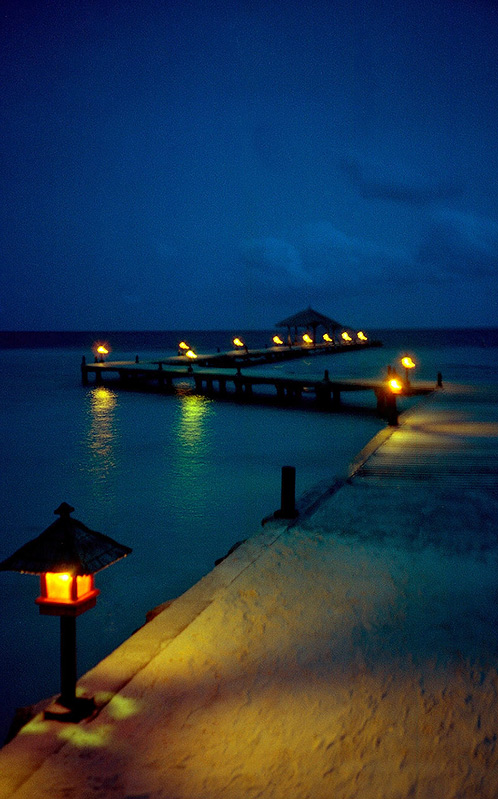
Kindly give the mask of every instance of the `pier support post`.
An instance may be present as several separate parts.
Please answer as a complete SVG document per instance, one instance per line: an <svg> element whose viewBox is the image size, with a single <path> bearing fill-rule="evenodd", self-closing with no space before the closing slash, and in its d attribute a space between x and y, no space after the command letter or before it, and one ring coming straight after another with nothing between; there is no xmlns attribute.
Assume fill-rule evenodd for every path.
<svg viewBox="0 0 498 799"><path fill-rule="evenodd" d="M385 395L385 403L384 407L385 417L387 421L390 426L398 426L398 412L396 400L396 395L391 392Z"/></svg>
<svg viewBox="0 0 498 799"><path fill-rule="evenodd" d="M296 469L292 466L283 466L281 474L281 508L274 514L278 518L294 518L298 515L295 506L295 489Z"/></svg>

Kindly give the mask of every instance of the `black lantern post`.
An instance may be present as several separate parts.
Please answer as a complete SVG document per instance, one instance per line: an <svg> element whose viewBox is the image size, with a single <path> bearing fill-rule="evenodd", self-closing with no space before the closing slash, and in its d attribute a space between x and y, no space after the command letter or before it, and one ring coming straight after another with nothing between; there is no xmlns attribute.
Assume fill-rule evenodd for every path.
<svg viewBox="0 0 498 799"><path fill-rule="evenodd" d="M41 615L60 616L61 657L60 662L61 694L55 706L45 712L46 717L70 721L77 721L89 715L94 709L94 700L76 697L77 665L76 642L76 617L95 606L99 592L94 585L94 574L129 554L132 550L107 536L89 529L81 522L71 517L74 508L64 502L53 512L60 517L36 538L26 544L0 564L0 570L40 575L41 595L36 599Z"/></svg>

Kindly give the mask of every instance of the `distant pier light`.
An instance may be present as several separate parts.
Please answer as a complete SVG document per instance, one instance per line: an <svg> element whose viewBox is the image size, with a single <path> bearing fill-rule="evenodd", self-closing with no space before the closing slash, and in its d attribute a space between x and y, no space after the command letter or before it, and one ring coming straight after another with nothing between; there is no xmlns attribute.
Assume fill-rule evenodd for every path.
<svg viewBox="0 0 498 799"><path fill-rule="evenodd" d="M193 351L190 347L185 353L186 357L187 357L192 360L194 360L198 357L194 350Z"/></svg>
<svg viewBox="0 0 498 799"><path fill-rule="evenodd" d="M360 331L357 333L357 337L360 341L365 342L369 339L368 338L363 332L364 331Z"/></svg>
<svg viewBox="0 0 498 799"><path fill-rule="evenodd" d="M333 343L333 340L329 333L325 333L324 335L323 333L323 340L327 343Z"/></svg>
<svg viewBox="0 0 498 799"><path fill-rule="evenodd" d="M302 338L303 338L303 341L307 344L312 344L313 342L313 340L309 333L305 333Z"/></svg>
<svg viewBox="0 0 498 799"><path fill-rule="evenodd" d="M401 359L401 363L405 370L405 381L408 386L410 383L409 375L411 370L415 368L416 364L410 356L403 356Z"/></svg>
<svg viewBox="0 0 498 799"><path fill-rule="evenodd" d="M245 347L245 345L243 341L242 341L240 337L235 337L233 340L233 345L237 347Z"/></svg>
<svg viewBox="0 0 498 799"><path fill-rule="evenodd" d="M344 342L348 343L352 341L352 338L347 331L344 331L341 335L342 338Z"/></svg>
<svg viewBox="0 0 498 799"><path fill-rule="evenodd" d="M95 359L97 363L99 362L104 363L106 356L111 352L110 347L107 342L103 343L98 342L93 345L92 349Z"/></svg>
<svg viewBox="0 0 498 799"><path fill-rule="evenodd" d="M272 340L275 345L283 345L284 342L283 341L278 335L274 335L276 336L273 336Z"/></svg>
<svg viewBox="0 0 498 799"><path fill-rule="evenodd" d="M178 344L179 350L186 351L191 349L189 344L183 340Z"/></svg>

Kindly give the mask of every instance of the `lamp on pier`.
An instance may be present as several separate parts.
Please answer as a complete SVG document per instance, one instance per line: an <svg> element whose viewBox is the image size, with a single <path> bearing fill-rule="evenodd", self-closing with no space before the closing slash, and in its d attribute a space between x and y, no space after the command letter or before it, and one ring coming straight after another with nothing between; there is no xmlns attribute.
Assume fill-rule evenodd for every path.
<svg viewBox="0 0 498 799"><path fill-rule="evenodd" d="M327 343L333 343L333 340L329 333L325 333L324 335L323 333L323 340Z"/></svg>
<svg viewBox="0 0 498 799"><path fill-rule="evenodd" d="M233 340L233 345L237 347L245 347L245 346L244 342L239 338L241 337L235 337Z"/></svg>
<svg viewBox="0 0 498 799"><path fill-rule="evenodd" d="M313 340L309 333L306 332L303 336L303 341L307 344L312 344L313 342Z"/></svg>
<svg viewBox="0 0 498 799"><path fill-rule="evenodd" d="M23 546L0 564L0 570L40 575L41 594L36 600L41 615L60 616L60 667L61 695L55 703L45 711L46 718L68 721L79 721L92 713L95 707L93 698L76 697L77 664L76 647L76 617L95 606L99 593L94 584L94 574L131 553L131 549L102 534L88 528L81 522L71 517L74 508L64 502L53 512L60 517L37 537Z"/></svg>
<svg viewBox="0 0 498 799"><path fill-rule="evenodd" d="M344 331L341 335L342 338L344 342L348 343L352 341L352 339L348 332L346 331Z"/></svg>
<svg viewBox="0 0 498 799"><path fill-rule="evenodd" d="M185 353L186 357L192 360L194 360L198 357L196 353L190 348L189 347Z"/></svg>
<svg viewBox="0 0 498 799"><path fill-rule="evenodd" d="M106 357L110 351L110 346L106 343L100 343L96 342L92 348L94 355L96 363L103 363Z"/></svg>
<svg viewBox="0 0 498 799"><path fill-rule="evenodd" d="M410 356L402 356L401 363L405 370L405 379L406 385L410 385L410 381L409 376L410 370L414 369L416 365Z"/></svg>
<svg viewBox="0 0 498 799"><path fill-rule="evenodd" d="M390 391L394 394L398 394L402 392L403 388L403 386L401 382L398 378L394 377L394 378L389 379L388 384Z"/></svg>
<svg viewBox="0 0 498 799"><path fill-rule="evenodd" d="M185 355L187 351L190 350L190 345L186 342L183 340L180 342L178 346L180 356L183 352Z"/></svg>
<svg viewBox="0 0 498 799"><path fill-rule="evenodd" d="M278 346L283 344L284 343L282 339L277 335L274 335L272 339L273 343Z"/></svg>
<svg viewBox="0 0 498 799"><path fill-rule="evenodd" d="M363 332L364 331L360 331L357 333L357 337L360 341L365 342L369 339L368 338Z"/></svg>

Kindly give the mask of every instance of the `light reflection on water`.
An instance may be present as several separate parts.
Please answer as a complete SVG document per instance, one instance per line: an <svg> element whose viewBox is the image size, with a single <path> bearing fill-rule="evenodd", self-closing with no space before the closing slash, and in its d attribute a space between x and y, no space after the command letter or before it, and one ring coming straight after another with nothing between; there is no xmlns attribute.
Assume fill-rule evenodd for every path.
<svg viewBox="0 0 498 799"><path fill-rule="evenodd" d="M191 518L202 514L210 487L206 479L207 472L206 467L210 458L212 447L213 431L209 421L213 413L213 401L197 395L183 395L179 400L172 429L170 483L173 489L170 493L170 502L175 508L180 518L186 511Z"/></svg>
<svg viewBox="0 0 498 799"><path fill-rule="evenodd" d="M116 392L101 386L96 386L89 391L87 397L88 402L86 439L88 460L87 469L91 477L97 500L104 500L108 496L110 483L109 479L117 464L116 445L119 434L116 419L116 411L118 400Z"/></svg>

